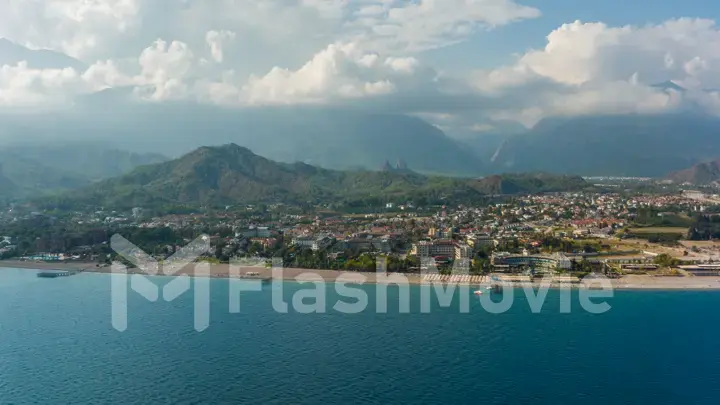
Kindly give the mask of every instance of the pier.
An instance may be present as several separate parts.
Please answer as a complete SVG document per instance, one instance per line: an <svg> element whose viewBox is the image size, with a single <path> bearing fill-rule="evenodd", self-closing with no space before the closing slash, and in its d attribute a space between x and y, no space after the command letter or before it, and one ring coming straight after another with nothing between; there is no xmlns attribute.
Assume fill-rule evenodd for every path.
<svg viewBox="0 0 720 405"><path fill-rule="evenodd" d="M44 271L37 273L37 277L40 278L50 278L69 277L80 273L81 271L82 270L64 271L57 270L59 271Z"/></svg>
<svg viewBox="0 0 720 405"><path fill-rule="evenodd" d="M263 276L241 275L240 274L239 279L246 280L251 280L260 281L264 283L268 283L272 282L272 277L270 276Z"/></svg>

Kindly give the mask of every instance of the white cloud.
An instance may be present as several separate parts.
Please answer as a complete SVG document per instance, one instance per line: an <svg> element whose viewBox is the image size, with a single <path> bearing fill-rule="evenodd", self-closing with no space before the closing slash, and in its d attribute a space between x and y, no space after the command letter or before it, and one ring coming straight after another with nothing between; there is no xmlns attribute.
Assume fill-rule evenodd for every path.
<svg viewBox="0 0 720 405"><path fill-rule="evenodd" d="M162 40L158 40L152 46L145 49L140 56L139 63L141 70L139 84L149 87L152 92L148 94L151 99L160 100L180 98L186 97L187 87L185 81L189 76L195 60L194 54L184 42L174 41L169 44Z"/></svg>
<svg viewBox="0 0 720 405"><path fill-rule="evenodd" d="M207 32L206 37L206 41L210 49L211 54L213 59L218 63L222 63L224 59L224 47L231 43L235 39L236 35L234 32L225 30L219 31L212 30Z"/></svg>
<svg viewBox="0 0 720 405"><path fill-rule="evenodd" d="M626 78L637 72L644 80L658 82L670 79L679 79L685 74L693 75L699 71L692 72L688 71L688 63L692 64L691 69L702 65L720 60L720 35L713 20L683 18L666 22L662 24L639 27L628 26L620 27L610 27L602 23L584 23L577 21L570 24L565 24L548 35L548 43L544 49L529 52L522 56L518 64L528 68L539 75L561 83L576 84L599 80L617 80Z"/></svg>
<svg viewBox="0 0 720 405"><path fill-rule="evenodd" d="M84 73L80 73L72 68L56 69L36 69L28 67L27 63L23 62L13 66L7 65L0 67L0 106L8 107L46 105L50 104L66 104L72 102L75 95L99 91L108 87L108 82L114 82L119 83L117 73L111 63L101 62L92 66Z"/></svg>
<svg viewBox="0 0 720 405"><path fill-rule="evenodd" d="M112 39L122 37L131 37L141 22L140 12L143 0L0 0L0 7L3 11L0 15L0 37L5 37L25 45L42 48L54 49L75 57L81 57L100 51L105 47L116 43Z"/></svg>
<svg viewBox="0 0 720 405"><path fill-rule="evenodd" d="M244 97L249 104L265 104L321 103L338 98L353 98L391 94L398 90L397 86L414 74L414 67L418 62L412 58L382 58L377 54L365 53L355 44L333 44L315 55L310 61L295 71L276 67L263 76L252 76L243 89Z"/></svg>
<svg viewBox="0 0 720 405"><path fill-rule="evenodd" d="M519 5L513 0L420 0L409 2L402 0L215 0L0 0L0 36L25 45L56 50L88 62L99 59L134 56L148 43L160 37L182 41L194 47L199 46L208 31L234 31L241 40L236 46L257 59L262 59L267 67L284 62L283 57L272 57L289 52L293 63L299 63L300 54L305 57L332 42L355 42L370 50L412 52L441 46L462 40L478 30L538 16L538 9Z"/></svg>
<svg viewBox="0 0 720 405"><path fill-rule="evenodd" d="M424 63L422 52L462 41L484 30L539 16L540 10L509 0L169 0L0 0L0 35L30 46L58 50L82 59L89 69L33 69L15 62L1 68L0 99L4 105L71 101L73 96L112 87L137 87L136 95L151 100L190 99L233 106L305 103L326 104L350 103L364 107L420 114L430 117L460 117L455 120L441 119L445 128L455 121L470 129L487 128L493 121L511 119L530 125L549 115L672 111L693 103L720 114L720 95L706 89L720 89L720 31L712 20L680 18L653 25L612 27L600 22L564 24L548 34L545 46L525 52L509 65L477 71L466 77L449 77ZM650 85L671 80L689 91L679 92Z"/></svg>
<svg viewBox="0 0 720 405"><path fill-rule="evenodd" d="M548 35L546 46L542 49L529 51L519 57L515 64L494 69L476 72L470 80L479 93L500 99L510 99L517 107L493 111L493 116L505 119L510 118L532 125L543 117L551 115L575 115L593 113L652 113L676 110L689 102L710 106L715 104L701 89L719 86L720 78L720 32L712 20L683 18L656 25L612 27L602 23L583 23L578 21L563 25ZM672 81L690 90L684 93L652 86L667 81Z"/></svg>
<svg viewBox="0 0 720 405"><path fill-rule="evenodd" d="M365 43L367 47L384 51L417 52L445 46L465 39L479 29L496 27L524 19L537 18L541 12L533 7L522 6L511 0L422 0L411 2L400 0L365 0L363 6L356 10L354 19L347 24L360 32L354 39L358 42Z"/></svg>

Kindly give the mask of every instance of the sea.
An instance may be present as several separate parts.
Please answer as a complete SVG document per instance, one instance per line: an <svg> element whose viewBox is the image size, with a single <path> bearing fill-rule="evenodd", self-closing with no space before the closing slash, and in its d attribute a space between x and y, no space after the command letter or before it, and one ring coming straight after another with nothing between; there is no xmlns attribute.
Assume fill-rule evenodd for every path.
<svg viewBox="0 0 720 405"><path fill-rule="evenodd" d="M409 314L399 304L404 295L400 287L388 287L386 313L378 313L376 285L353 286L354 290L368 296L368 308L355 314L336 310L333 303L354 301L338 291L336 284L320 285L291 282L277 282L239 293L240 313L230 311L231 282L223 279L202 280L209 286L209 317L206 329L197 332L195 281L156 277L149 281L160 288L154 303L129 288L127 296L127 323L124 331L117 330L113 321L112 275L84 274L64 278L41 279L31 270L1 269L0 274L0 404L526 404L720 404L720 292L664 291L615 291L613 297L598 299L610 305L601 315L582 310L577 291L573 291L571 311L561 311L561 290L549 290L540 313L534 313L523 290L513 290L513 305L503 313L490 313L472 292L457 290L448 306L440 305L437 294L431 294L432 304L423 310L422 286L409 287ZM301 313L292 302L318 303L313 297L325 295L324 313ZM164 299L162 287L171 282L191 289L170 301ZM272 302L289 302L287 313L278 312ZM461 310L463 299L469 298L468 311Z"/></svg>

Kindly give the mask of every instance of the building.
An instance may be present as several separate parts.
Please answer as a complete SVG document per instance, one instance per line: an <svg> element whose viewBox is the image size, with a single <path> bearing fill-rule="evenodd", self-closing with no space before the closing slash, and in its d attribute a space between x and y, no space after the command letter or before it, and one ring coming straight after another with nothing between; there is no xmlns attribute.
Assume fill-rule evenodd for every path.
<svg viewBox="0 0 720 405"><path fill-rule="evenodd" d="M431 238L450 239L452 239L453 235L453 229L451 228L443 228L445 229L438 228L433 226L429 228L428 232L428 236Z"/></svg>
<svg viewBox="0 0 720 405"><path fill-rule="evenodd" d="M466 259L471 258L472 254L472 248L468 245L463 243L459 243L455 245L455 259Z"/></svg>
<svg viewBox="0 0 720 405"><path fill-rule="evenodd" d="M493 254L491 258L491 264L497 268L506 269L510 271L517 270L524 268L535 270L554 270L558 269L565 270L570 270L572 267L571 261L564 254L556 253L552 255L520 255L510 254L506 252L499 252Z"/></svg>
<svg viewBox="0 0 720 405"><path fill-rule="evenodd" d="M312 248L314 243L315 243L315 239L313 237L309 236L297 236L292 239L291 243L294 245L298 247L305 248Z"/></svg>
<svg viewBox="0 0 720 405"><path fill-rule="evenodd" d="M489 235L480 233L482 234L475 234L469 235L466 239L466 243L470 246L476 249L479 249L483 247L490 246L496 246L497 242Z"/></svg>
<svg viewBox="0 0 720 405"><path fill-rule="evenodd" d="M425 241L421 241L413 245L410 254L419 257L429 257L431 250L432 242Z"/></svg>
<svg viewBox="0 0 720 405"><path fill-rule="evenodd" d="M347 239L343 242L346 249L361 251L376 251L386 253L392 252L392 247L390 238L386 237L379 238L371 236L363 238L355 238Z"/></svg>
<svg viewBox="0 0 720 405"><path fill-rule="evenodd" d="M268 227L257 227L251 226L250 228L246 229L236 232L236 237L241 235L247 238L268 238L272 235Z"/></svg>
<svg viewBox="0 0 720 405"><path fill-rule="evenodd" d="M462 258L470 258L472 250L467 244L459 244L452 240L438 240L436 241L421 241L413 245L410 254L419 257L442 256L453 258L458 258L458 254Z"/></svg>
<svg viewBox="0 0 720 405"><path fill-rule="evenodd" d="M452 240L437 240L432 243L430 254L432 256L442 256L455 257L455 242Z"/></svg>
<svg viewBox="0 0 720 405"><path fill-rule="evenodd" d="M647 271L653 271L659 269L659 265L648 263L641 263L639 264L621 264L620 269L627 272L638 272L643 273ZM716 272L712 275L717 275L717 270Z"/></svg>
<svg viewBox="0 0 720 405"><path fill-rule="evenodd" d="M696 265L685 265L677 266L681 269L695 276L720 276L720 264L698 264Z"/></svg>
<svg viewBox="0 0 720 405"><path fill-rule="evenodd" d="M248 240L252 243L257 243L264 247L263 248L267 249L272 247L276 244L278 240L275 238L252 238Z"/></svg>
<svg viewBox="0 0 720 405"><path fill-rule="evenodd" d="M314 251L324 250L331 246L335 243L336 239L333 237L326 235L316 238L313 242L311 248Z"/></svg>

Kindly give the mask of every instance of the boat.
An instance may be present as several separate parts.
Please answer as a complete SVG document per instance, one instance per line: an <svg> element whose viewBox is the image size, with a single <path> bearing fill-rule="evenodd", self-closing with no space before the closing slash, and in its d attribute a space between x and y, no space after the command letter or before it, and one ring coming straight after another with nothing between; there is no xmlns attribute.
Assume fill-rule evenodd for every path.
<svg viewBox="0 0 720 405"><path fill-rule="evenodd" d="M484 289L488 290L492 290L494 288L492 286L488 286Z"/></svg>
<svg viewBox="0 0 720 405"><path fill-rule="evenodd" d="M477 295L482 295L483 293L483 291L481 290L478 290L474 291L474 294Z"/></svg>

